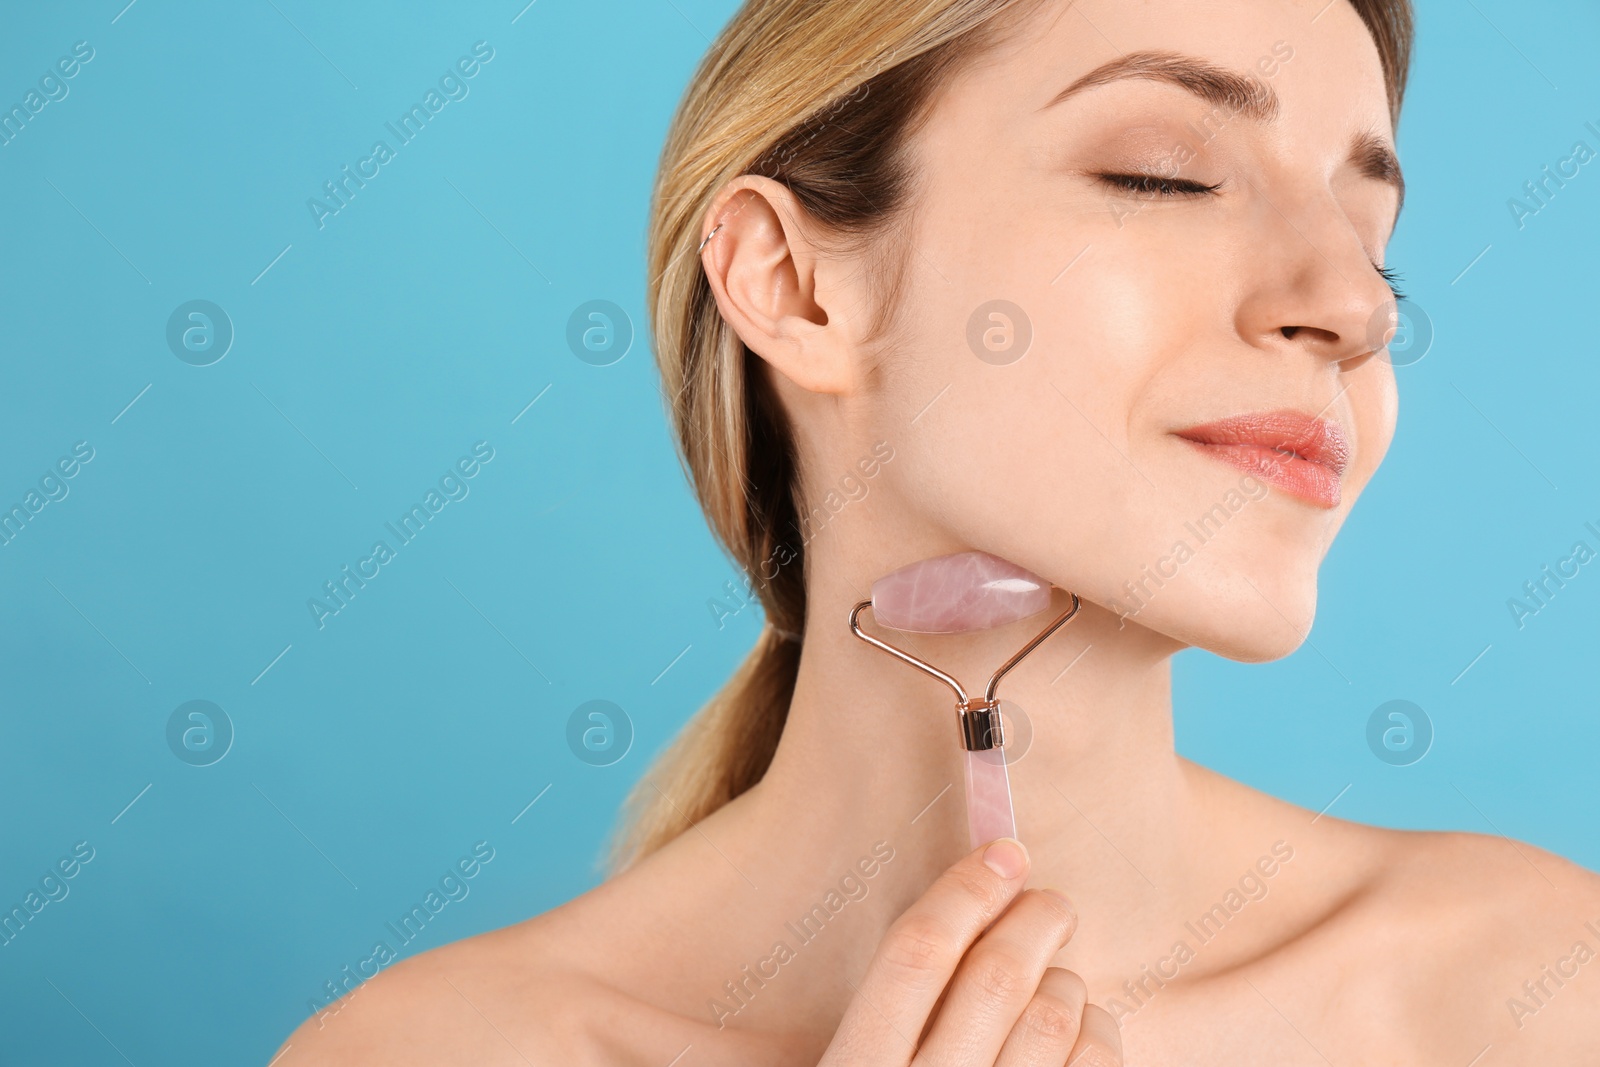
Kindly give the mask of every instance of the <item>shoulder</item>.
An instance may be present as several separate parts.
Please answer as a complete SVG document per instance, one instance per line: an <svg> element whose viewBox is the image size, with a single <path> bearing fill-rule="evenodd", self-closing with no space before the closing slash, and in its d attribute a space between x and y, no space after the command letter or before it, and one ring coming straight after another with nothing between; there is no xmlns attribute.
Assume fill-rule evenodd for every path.
<svg viewBox="0 0 1600 1067"><path fill-rule="evenodd" d="M455 942L397 961L303 1023L281 1047L276 1067L344 1067L469 1064L479 1067L508 1067L667 1064L692 1041L699 1051L706 1037L704 1021L687 1017L656 996L664 976L683 971L688 961L674 958L663 928L676 926L669 902L695 898L676 881L671 845L646 861L545 913L516 924ZM730 1055L752 1051L726 1035L717 1043Z"/></svg>
<svg viewBox="0 0 1600 1067"><path fill-rule="evenodd" d="M458 941L394 963L302 1023L279 1051L282 1067L298 1067L473 1063L484 1065L542 1063L545 1057L560 1052L562 1062L584 1064L586 1049L592 1049L587 1021L609 998L604 987L584 973L563 966L549 947L559 936L547 915L514 926ZM569 1009L580 1000L588 1007L582 1014Z"/></svg>
<svg viewBox="0 0 1600 1067"><path fill-rule="evenodd" d="M1600 1057L1600 876L1545 849L1509 838L1475 833L1399 831L1362 827L1373 863L1335 924L1342 935L1343 985L1352 1000L1365 1001L1373 1015L1437 1048L1468 1043L1467 1060L1491 1046L1519 1056L1586 1053Z"/></svg>
<svg viewBox="0 0 1600 1067"><path fill-rule="evenodd" d="M603 964L629 956L626 944L641 932L629 930L626 902L636 891L607 882L548 912L522 922L435 948L392 964L301 1024L279 1051L278 1067L345 1067L466 1064L484 1067L560 1064L564 1067L656 1061L660 1049L679 1036L687 1022L627 992Z"/></svg>

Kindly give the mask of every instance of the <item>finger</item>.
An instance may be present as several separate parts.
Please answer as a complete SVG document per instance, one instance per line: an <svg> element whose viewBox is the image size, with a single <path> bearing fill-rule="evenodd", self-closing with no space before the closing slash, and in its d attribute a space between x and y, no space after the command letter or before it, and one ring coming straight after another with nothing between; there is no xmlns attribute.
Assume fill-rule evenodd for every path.
<svg viewBox="0 0 1600 1067"><path fill-rule="evenodd" d="M891 926L879 946L828 1050L844 1058L871 1055L874 1062L908 1064L931 1012L966 950L1017 896L1030 868L1026 849L1015 839L1003 838L973 851L946 871Z"/></svg>
<svg viewBox="0 0 1600 1067"><path fill-rule="evenodd" d="M1122 1045L1120 1038L1120 1027L1114 1018L1103 1008L1090 1004L1084 1008L1081 1031L1066 1062L1067 1067L1123 1067Z"/></svg>
<svg viewBox="0 0 1600 1067"><path fill-rule="evenodd" d="M923 1054L930 1065L979 1063L992 1064L1037 992L1052 958L1070 939L1076 928L1076 913L1064 896L1048 890L1030 890L1021 895L969 950L957 968L943 1006L939 1010ZM1072 1047L1068 1040L1062 1052Z"/></svg>
<svg viewBox="0 0 1600 1067"><path fill-rule="evenodd" d="M1080 1033L1087 992L1084 980L1072 971L1058 967L1048 967L1036 991L1008 1036L995 1063L997 1067L1057 1067L1064 1064Z"/></svg>

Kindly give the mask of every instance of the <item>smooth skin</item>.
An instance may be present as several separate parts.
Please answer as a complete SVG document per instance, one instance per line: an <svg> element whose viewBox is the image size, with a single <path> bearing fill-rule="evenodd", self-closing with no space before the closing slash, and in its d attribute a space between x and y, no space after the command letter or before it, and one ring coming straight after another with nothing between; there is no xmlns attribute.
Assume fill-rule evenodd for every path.
<svg viewBox="0 0 1600 1067"><path fill-rule="evenodd" d="M290 1036L280 1064L988 1065L1076 1064L1499 1065L1600 1062L1600 877L1544 850L1497 836L1381 830L1281 802L1175 754L1169 660L1190 646L1251 663L1287 656L1311 628L1321 559L1389 446L1398 412L1394 372L1381 350L1392 293L1378 271L1399 205L1396 185L1348 158L1360 134L1394 148L1378 54L1355 10L1339 0L1084 0L1046 3L1002 46L947 81L916 138L907 274L892 338L870 344L871 262L838 250L779 183L750 174L728 183L704 218L702 261L722 314L769 370L794 426L809 500L825 509L806 546L809 609L797 687L779 748L765 780L634 868L546 914L398 962ZM947 690L850 636L845 618L876 577L914 560L975 547L1011 559L1084 598L1081 613L1007 678L1004 696L1026 711L1034 736L1011 772L1027 872L1002 879L968 854L959 745ZM1134 615L1111 606L1203 514L1240 487L1242 474L1173 435L1189 425L1286 406L1338 422L1352 445L1339 505L1330 510L1274 490L1247 501ZM1264 78L1280 103L1271 121L1231 114L1158 77L1117 78L1050 103L1080 77L1130 52L1182 53L1223 71L1250 72L1282 42L1293 52ZM1032 634L1035 620L959 637L918 636L909 646L963 679L980 680ZM1029 353L1004 367L977 358L966 339L972 310L997 297L1022 307L1034 330ZM1181 144L1180 186L1117 177L1164 172ZM862 473L880 441L893 457Z"/></svg>

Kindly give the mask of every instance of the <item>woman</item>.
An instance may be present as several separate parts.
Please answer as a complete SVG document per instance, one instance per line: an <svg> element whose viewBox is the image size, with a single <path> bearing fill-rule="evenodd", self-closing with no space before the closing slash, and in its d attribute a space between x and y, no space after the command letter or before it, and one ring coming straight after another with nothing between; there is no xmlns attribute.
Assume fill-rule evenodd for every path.
<svg viewBox="0 0 1600 1067"><path fill-rule="evenodd" d="M1403 0L1077 0L750 0L710 50L681 107L663 153L651 232L649 293L658 357L689 474L715 531L748 573L769 622L747 663L641 784L612 879L549 914L405 960L296 1033L286 1047L301 1063L1028 1064L1577 1063L1600 1057L1600 964L1600 881L1557 856L1494 837L1380 830L1297 808L1198 767L1174 754L1169 660L1188 645L1249 662L1288 655L1312 625L1320 560L1392 440L1397 389L1384 349L1394 303L1382 255L1402 199L1393 138L1409 56L1411 15ZM845 620L875 578L909 562L975 548L1012 560L1083 599L1079 614L1006 681L1032 728L1031 747L1011 769L1019 837L967 853L959 747L940 686L854 639ZM1038 627L1038 618L975 634L918 637L916 649L960 677L983 677Z"/></svg>

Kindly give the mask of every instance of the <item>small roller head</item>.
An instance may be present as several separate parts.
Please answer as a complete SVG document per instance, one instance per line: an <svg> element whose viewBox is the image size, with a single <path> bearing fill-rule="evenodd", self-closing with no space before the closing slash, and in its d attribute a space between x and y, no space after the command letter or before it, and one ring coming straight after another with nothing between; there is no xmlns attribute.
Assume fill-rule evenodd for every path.
<svg viewBox="0 0 1600 1067"><path fill-rule="evenodd" d="M970 551L914 562L876 580L872 586L873 618L882 626L904 631L930 633L960 633L1002 626L1045 610L1050 604L1051 584L1021 567L982 551Z"/></svg>

